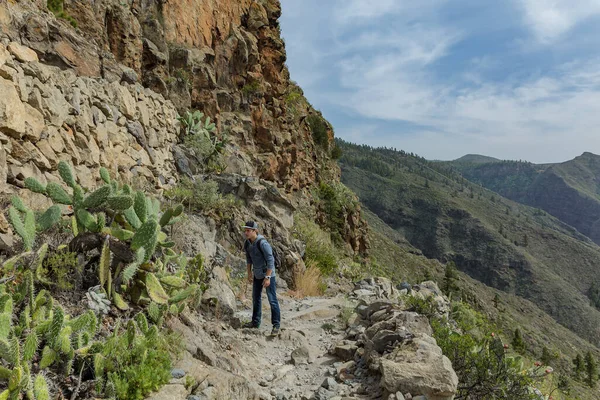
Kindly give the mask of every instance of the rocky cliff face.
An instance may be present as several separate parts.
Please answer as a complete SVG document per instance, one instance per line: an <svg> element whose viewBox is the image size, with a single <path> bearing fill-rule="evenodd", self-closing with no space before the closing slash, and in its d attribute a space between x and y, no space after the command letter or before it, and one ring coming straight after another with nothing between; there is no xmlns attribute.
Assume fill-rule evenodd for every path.
<svg viewBox="0 0 600 400"><path fill-rule="evenodd" d="M10 3L0 6L0 27L4 36L13 41L21 42L35 51L43 63L57 66L64 70L72 69L77 75L104 79L107 84L139 82L172 102L179 111L198 109L217 120L222 130L227 130L244 151L233 152L228 172L255 174L293 190L302 189L316 180L319 162L308 128L288 115L283 99L289 88L289 74L284 64L286 55L277 20L281 11L278 1L225 1L193 0L173 2L147 1L120 2L115 0L89 2L65 1L64 11L77 21L80 28L75 30L64 21L45 11L45 5L28 2ZM312 110L305 109L299 113L305 115Z"/></svg>
<svg viewBox="0 0 600 400"><path fill-rule="evenodd" d="M66 160L73 164L78 176L91 186L99 166L104 166L127 181L160 189L178 181L180 174L196 174L198 170L176 143L180 140L176 115L189 110L200 110L216 121L219 132L229 138L224 173L235 181L240 177L252 176L274 184L290 204L283 213L289 217L297 205L310 203L309 188L321 179L339 180L339 169L330 160L328 151L315 143L306 117L315 113L296 85L290 83L284 45L277 20L281 12L278 0L241 1L191 0L168 2L155 0L129 1L105 0L90 2L64 0L62 18L56 18L43 0L0 3L0 86L4 95L0 101L0 180L3 192L12 192L23 186L24 177L34 176L43 182L55 180L58 160ZM343 236L355 251L366 249L366 227L358 215L351 214L346 218L354 223ZM243 189L225 184L221 187L238 194ZM280 229L291 228L288 223L267 223ZM258 217L270 218L265 210L254 214ZM329 128L330 144L333 137Z"/></svg>

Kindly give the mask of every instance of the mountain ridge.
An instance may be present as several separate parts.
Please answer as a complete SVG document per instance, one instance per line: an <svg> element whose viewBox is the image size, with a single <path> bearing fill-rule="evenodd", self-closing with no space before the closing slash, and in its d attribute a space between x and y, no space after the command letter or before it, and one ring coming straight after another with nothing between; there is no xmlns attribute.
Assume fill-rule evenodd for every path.
<svg viewBox="0 0 600 400"><path fill-rule="evenodd" d="M356 192L364 205L406 238L411 245L423 251L424 255L444 262L454 261L459 269L487 285L530 299L559 321L587 339L598 344L600 337L595 328L600 312L590 306L586 295L590 282L595 279L595 263L600 257L600 248L589 239L570 226L547 214L503 198L468 182L445 167L403 154L383 149L366 150L361 154L362 148L338 141L345 153L341 159L342 181ZM574 309L581 315L572 320Z"/></svg>
<svg viewBox="0 0 600 400"><path fill-rule="evenodd" d="M508 161L497 163L471 164L467 163L450 163L466 178L515 201L544 210L576 228L597 243L600 243L600 156L590 152L585 152L571 160L560 163L540 165L522 162Z"/></svg>

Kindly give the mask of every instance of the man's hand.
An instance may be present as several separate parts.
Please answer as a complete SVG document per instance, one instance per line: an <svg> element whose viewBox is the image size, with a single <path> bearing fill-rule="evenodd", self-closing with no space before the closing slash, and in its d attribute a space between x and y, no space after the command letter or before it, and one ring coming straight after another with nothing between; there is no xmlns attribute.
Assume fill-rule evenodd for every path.
<svg viewBox="0 0 600 400"><path fill-rule="evenodd" d="M265 278L263 281L263 287L266 288L270 286L270 279Z"/></svg>
<svg viewBox="0 0 600 400"><path fill-rule="evenodd" d="M248 277L247 275L248 282L252 284L253 282L253 277L251 272L248 272Z"/></svg>

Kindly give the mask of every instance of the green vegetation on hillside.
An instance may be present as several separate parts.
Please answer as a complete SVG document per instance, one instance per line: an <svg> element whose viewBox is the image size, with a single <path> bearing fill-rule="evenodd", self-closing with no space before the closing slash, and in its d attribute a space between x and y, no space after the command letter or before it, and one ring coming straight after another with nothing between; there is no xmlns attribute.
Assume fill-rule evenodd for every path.
<svg viewBox="0 0 600 400"><path fill-rule="evenodd" d="M457 398L472 399L494 398L509 399L537 399L531 388L540 385L545 379L547 367L540 365L534 365L519 354L509 350L509 346L504 343L494 328L485 317L462 302L452 303L451 319L457 324L458 329L454 329L445 321L434 318L432 324L435 338L443 353L448 356L459 379Z"/></svg>
<svg viewBox="0 0 600 400"><path fill-rule="evenodd" d="M319 146L324 149L328 149L329 143L328 125L325 119L319 114L312 114L307 117L307 122L312 132L313 139L315 143Z"/></svg>
<svg viewBox="0 0 600 400"><path fill-rule="evenodd" d="M70 23L74 28L77 28L77 21L71 16L67 14L64 10L64 0L47 0L47 6L50 11L54 13L57 18L63 19Z"/></svg>
<svg viewBox="0 0 600 400"><path fill-rule="evenodd" d="M219 135L216 128L216 124L207 116L200 111L188 112L177 118L180 123L184 146L192 153L197 162L197 166L203 167L206 171L213 172L221 172L226 168L221 156L225 150L226 145L230 142L226 134Z"/></svg>
<svg viewBox="0 0 600 400"><path fill-rule="evenodd" d="M466 178L515 201L542 209L577 229L600 245L600 156L590 153L585 153L572 160L558 164L537 165L526 162L517 161L483 162L472 160L468 158L440 164L454 168Z"/></svg>
<svg viewBox="0 0 600 400"><path fill-rule="evenodd" d="M596 260L600 259L600 248L571 227L541 211L517 204L468 181L449 165L431 162L400 151L353 145L338 140L343 152L340 162L342 169L342 181L354 191L368 210L362 209L371 227L371 256L377 258L385 272L397 282L404 280L421 280L428 275L442 284L444 277L444 267L432 265L423 255L444 262L453 261L461 272L456 296L476 301L476 308L490 315L511 341L516 327L520 327L527 353L541 358L544 346L560 350L559 361L552 362L564 373L570 373L573 349L594 349L597 358L598 350L555 322L559 322L584 338L598 342L594 326L598 326L600 315L590 305L586 296L590 283L595 280ZM385 163L394 174L381 173L380 163ZM490 286L506 292L494 301L499 292L492 290ZM400 267L410 259L410 267ZM541 310L524 299L537 303Z"/></svg>

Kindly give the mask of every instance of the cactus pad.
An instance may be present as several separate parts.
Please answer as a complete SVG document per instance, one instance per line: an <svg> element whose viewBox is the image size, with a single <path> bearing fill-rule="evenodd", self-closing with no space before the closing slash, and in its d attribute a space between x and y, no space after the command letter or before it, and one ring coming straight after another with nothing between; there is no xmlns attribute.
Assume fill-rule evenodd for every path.
<svg viewBox="0 0 600 400"><path fill-rule="evenodd" d="M60 221L62 214L60 207L57 205L53 205L44 212L38 219L38 226L40 231L44 231L50 228Z"/></svg>
<svg viewBox="0 0 600 400"><path fill-rule="evenodd" d="M171 275L172 276L165 276L160 278L160 282L164 285L169 286L175 288L184 288L186 285L186 281L183 279L179 277Z"/></svg>
<svg viewBox="0 0 600 400"><path fill-rule="evenodd" d="M107 203L108 207L114 210L119 211L123 211L133 206L133 200L131 196L123 195L116 196L109 196L107 199Z"/></svg>
<svg viewBox="0 0 600 400"><path fill-rule="evenodd" d="M138 229L142 226L142 222L141 221L137 215L135 210L133 209L135 208L130 208L126 210L123 213L127 221L134 229Z"/></svg>
<svg viewBox="0 0 600 400"><path fill-rule="evenodd" d="M100 175L102 179L105 183L110 184L111 182L111 180L109 172L105 167L101 167L99 171Z"/></svg>
<svg viewBox="0 0 600 400"><path fill-rule="evenodd" d="M46 193L46 187L36 179L32 177L29 177L24 180L24 183L25 187L32 191L32 192L44 194Z"/></svg>
<svg viewBox="0 0 600 400"><path fill-rule="evenodd" d="M69 186L73 188L76 184L74 175L70 166L64 161L60 161L58 165L58 170L61 177L65 183Z"/></svg>
<svg viewBox="0 0 600 400"><path fill-rule="evenodd" d="M98 225L96 217L86 210L84 209L79 209L76 213L77 221L86 229L93 232L98 230Z"/></svg>
<svg viewBox="0 0 600 400"><path fill-rule="evenodd" d="M151 273L147 273L145 281L146 287L148 294L152 300L158 304L166 304L170 298L165 291L157 277Z"/></svg>
<svg viewBox="0 0 600 400"><path fill-rule="evenodd" d="M183 290L180 291L173 296L169 299L169 303L174 304L181 302L185 300L195 293L197 291L198 287L197 285L192 285L187 288Z"/></svg>
<svg viewBox="0 0 600 400"><path fill-rule="evenodd" d="M36 376L34 383L34 395L36 400L49 400L50 398L48 387L46 380L43 375L40 374Z"/></svg>
<svg viewBox="0 0 600 400"><path fill-rule="evenodd" d="M98 207L104 203L107 199L111 193L112 189L109 185L104 185L96 190L86 197L83 202L83 206L87 208L94 208Z"/></svg>
<svg viewBox="0 0 600 400"><path fill-rule="evenodd" d="M50 182L46 187L46 192L49 197L56 203L70 205L73 203L72 198L65 190L62 186L54 182Z"/></svg>
<svg viewBox="0 0 600 400"><path fill-rule="evenodd" d="M148 213L146 198L143 192L139 191L135 193L134 208L136 214L139 219L142 223L146 222Z"/></svg>
<svg viewBox="0 0 600 400"><path fill-rule="evenodd" d="M160 222L161 227L163 227L167 225L173 217L173 210L174 209L170 208L166 210L161 217Z"/></svg>
<svg viewBox="0 0 600 400"><path fill-rule="evenodd" d="M125 301L120 294L115 291L113 293L113 302L116 307L120 310L123 311L127 311L129 308L129 306Z"/></svg>
<svg viewBox="0 0 600 400"><path fill-rule="evenodd" d="M39 364L39 369L44 369L52 365L57 359L57 354L54 350L47 346L43 349L41 360Z"/></svg>

